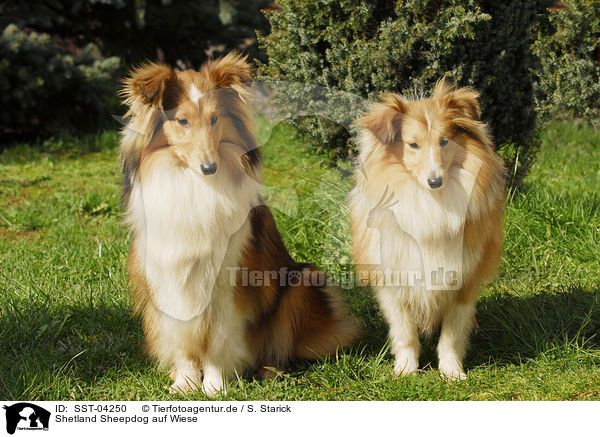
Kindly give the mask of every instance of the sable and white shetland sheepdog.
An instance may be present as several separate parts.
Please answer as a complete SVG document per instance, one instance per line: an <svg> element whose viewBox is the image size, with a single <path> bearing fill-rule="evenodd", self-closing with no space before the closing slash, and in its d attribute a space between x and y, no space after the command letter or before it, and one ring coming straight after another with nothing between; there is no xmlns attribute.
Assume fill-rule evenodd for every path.
<svg viewBox="0 0 600 437"><path fill-rule="evenodd" d="M266 366L283 367L291 360L325 356L352 342L356 332L356 323L346 316L340 297L334 290L306 283L306 278L316 271L312 266L294 262L285 248L270 211L262 202L259 183L261 159L247 107L248 90L244 83L251 81L251 69L245 58L232 54L206 64L198 71L187 70L179 73L163 64L147 64L133 71L125 83L123 93L130 120L121 140L121 155L124 174L124 201L127 223L132 231L132 245L128 265L136 306L141 313L149 352L171 370L172 391L185 391L200 387L209 395L226 389L227 378Z"/></svg>
<svg viewBox="0 0 600 437"><path fill-rule="evenodd" d="M504 188L504 172L502 163L494 150L485 124L480 121L479 94L470 89L450 87L443 79L437 83L431 98L408 100L396 94L385 94L380 102L373 105L364 117L355 122L361 129L359 140L360 153L355 176L356 185L351 194L350 213L354 255L358 270L365 280L368 276L384 315L390 326L391 349L395 359L394 371L400 376L417 371L420 346L419 334L430 335L441 323L441 334L438 346L439 370L447 379L464 379L465 375L462 364L475 314L475 302L481 283L493 273L501 255Z"/></svg>

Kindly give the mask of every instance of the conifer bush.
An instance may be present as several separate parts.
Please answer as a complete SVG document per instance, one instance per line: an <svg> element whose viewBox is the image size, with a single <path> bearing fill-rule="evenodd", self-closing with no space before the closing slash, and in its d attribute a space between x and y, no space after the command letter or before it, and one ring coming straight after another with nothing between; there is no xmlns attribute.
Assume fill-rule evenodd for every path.
<svg viewBox="0 0 600 437"><path fill-rule="evenodd" d="M94 123L104 120L108 117L107 95L114 94L115 85L112 74L119 66L119 58L113 57L103 58L95 44L88 44L76 55L67 52L56 45L47 34L23 30L12 23L5 28L0 36L0 105L4 108L0 112L0 130L4 133L51 133L64 129L93 127Z"/></svg>
<svg viewBox="0 0 600 437"><path fill-rule="evenodd" d="M261 57L256 45L254 29L268 25L260 9L269 5L268 0L205 0L194 2L159 0L100 0L34 0L23 2L0 0L0 97L4 110L0 112L0 134L24 133L33 136L42 136L66 129L117 127L110 114L121 114L124 110L118 106L116 94L120 78L124 76L127 69L147 60L162 61L181 68L197 68L210 56L218 56L232 49L242 50L252 57Z"/></svg>
<svg viewBox="0 0 600 437"><path fill-rule="evenodd" d="M513 182L517 184L531 163L537 149L532 68L534 60L531 50L535 24L541 8L539 0L406 0L402 1L384 0L280 0L281 11L268 13L271 32L265 35L259 34L259 42L266 52L268 62L259 66L260 79L314 85L333 90L341 90L374 101L382 92L393 91L411 95L427 93L439 78L446 76L448 80L462 86L471 86L480 92L483 118L490 126L496 145L504 156ZM354 146L346 126L361 113L363 107L341 104L326 116L296 118L292 122L308 135L314 147L331 150L338 156L346 157L353 154ZM301 87L290 87L290 95L297 94L297 102L303 100Z"/></svg>
<svg viewBox="0 0 600 437"><path fill-rule="evenodd" d="M580 118L590 122L596 127L600 126L600 2L589 0L565 0L565 7L542 16L538 27L533 50L540 63L536 71L537 79L535 88L539 115L543 120Z"/></svg>

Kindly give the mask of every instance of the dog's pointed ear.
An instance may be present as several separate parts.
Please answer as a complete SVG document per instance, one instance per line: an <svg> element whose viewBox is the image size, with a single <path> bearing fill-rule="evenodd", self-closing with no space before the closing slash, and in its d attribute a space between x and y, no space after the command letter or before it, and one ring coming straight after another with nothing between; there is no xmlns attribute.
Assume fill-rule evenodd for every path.
<svg viewBox="0 0 600 437"><path fill-rule="evenodd" d="M231 52L225 56L216 60L208 62L201 70L208 78L211 83L215 84L215 88L232 88L243 98L248 97L248 92L243 84L247 83L252 81L252 67L247 60L247 56L243 56L235 52Z"/></svg>
<svg viewBox="0 0 600 437"><path fill-rule="evenodd" d="M442 77L436 84L433 95L434 98L441 102L442 105L448 108L456 110L460 112L464 115L476 121L481 121L481 111L479 101L480 94L472 89L467 87L461 88L456 88L450 85Z"/></svg>
<svg viewBox="0 0 600 437"><path fill-rule="evenodd" d="M405 100L400 96L396 94L387 94L382 97L381 103L376 103L370 106L367 114L353 123L368 130L383 144L391 144L401 139L401 125L407 109Z"/></svg>
<svg viewBox="0 0 600 437"><path fill-rule="evenodd" d="M176 82L177 78L176 74L172 68L167 65L158 63L147 63L137 68L131 72L130 77L125 80L122 93L129 100L133 99L138 100L147 105L162 108L162 103L165 92L169 86Z"/></svg>

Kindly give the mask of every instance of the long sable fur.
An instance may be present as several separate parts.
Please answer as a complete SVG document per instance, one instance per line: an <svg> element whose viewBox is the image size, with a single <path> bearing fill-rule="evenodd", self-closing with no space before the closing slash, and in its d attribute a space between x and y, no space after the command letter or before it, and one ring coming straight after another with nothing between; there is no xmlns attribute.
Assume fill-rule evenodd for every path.
<svg viewBox="0 0 600 437"><path fill-rule="evenodd" d="M121 154L124 182L123 200L134 239L128 265L136 309L141 312L149 353L171 368L174 381L180 369L167 353L161 339L164 334L160 320L164 317L152 301L153 286L149 282L139 249L132 192L143 180L152 180L153 168L167 161L174 162L172 172L187 168L188 163L173 151L176 145L167 128L179 106L189 103L188 89L193 85L202 91L199 95L209 95L221 112L218 123L224 123L223 136L218 146L221 163L218 171L225 172L231 184L244 191L248 182L260 179L261 158L247 106L248 92L244 84L251 80L251 70L245 59L235 53L208 63L197 72L187 71L176 73L168 66L160 64L145 64L134 70L125 82L122 94L128 109L129 122L121 142ZM264 365L283 367L296 358L317 358L333 353L337 347L350 345L357 336L357 323L346 316L338 291L324 286L296 285L278 276L267 285L257 286L243 285L240 276L234 289L215 290L215 296L231 293L233 298L232 317L240 315L246 327L243 348L247 348L250 357L245 356L227 373L247 371ZM311 265L294 263L283 243L270 211L256 191L246 203L255 206L248 210L241 209L238 214L248 214L248 219L239 232L248 232L240 249L238 267L249 271L299 273L316 270ZM183 352L199 370L206 362L219 321L209 314L198 320L197 334L190 337ZM199 371L185 376L193 381ZM206 244L202 241L189 241L189 245ZM213 238L225 238L217 234Z"/></svg>
<svg viewBox="0 0 600 437"><path fill-rule="evenodd" d="M408 100L398 94L388 93L370 107L365 116L355 122L360 128L360 156L355 174L355 187L351 194L350 213L354 258L361 277L371 277L381 268L404 271L416 265L458 266L461 274L460 289L427 290L418 286L381 286L374 283L372 287L391 328L392 350L396 358L395 371L402 375L414 372L418 366L418 333L429 334L442 324L442 334L438 348L441 372L452 379L463 379L462 361L475 310L475 301L482 282L490 277L498 265L502 250L502 232L504 189L504 172L501 159L496 154L486 126L482 121L478 100L479 94L472 89L452 87L442 79L436 84L431 99ZM434 171L444 173L444 188L430 189L425 175ZM461 243L462 253L455 257L446 255ZM465 202L464 217L452 208ZM445 147L440 146L441 138L445 138Z"/></svg>

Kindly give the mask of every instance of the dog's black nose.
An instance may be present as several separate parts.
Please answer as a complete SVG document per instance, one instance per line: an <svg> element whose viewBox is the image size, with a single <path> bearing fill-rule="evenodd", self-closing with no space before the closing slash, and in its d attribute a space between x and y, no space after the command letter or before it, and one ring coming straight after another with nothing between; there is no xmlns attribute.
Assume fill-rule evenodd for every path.
<svg viewBox="0 0 600 437"><path fill-rule="evenodd" d="M201 169L203 174L206 175L211 175L215 173L217 169L217 164L218 163L214 162L209 164L205 163L201 164Z"/></svg>
<svg viewBox="0 0 600 437"><path fill-rule="evenodd" d="M432 188L436 189L441 187L443 183L443 178L441 177L437 177L439 178L429 178L427 181L429 186Z"/></svg>

